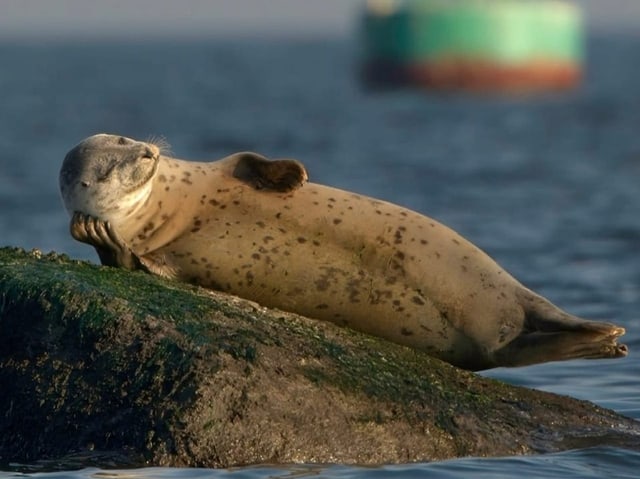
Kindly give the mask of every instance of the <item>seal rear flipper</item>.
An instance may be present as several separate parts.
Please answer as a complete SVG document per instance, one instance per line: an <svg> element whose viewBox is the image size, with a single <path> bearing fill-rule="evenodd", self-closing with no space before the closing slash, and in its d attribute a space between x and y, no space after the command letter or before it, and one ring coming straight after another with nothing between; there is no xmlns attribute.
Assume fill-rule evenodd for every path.
<svg viewBox="0 0 640 479"><path fill-rule="evenodd" d="M269 160L262 156L254 153L247 152L238 154L237 162L232 173L234 177L249 184L257 189L265 189L280 192L291 192L303 186L308 180L308 174L303 164L296 160L287 159L275 160Z"/></svg>
<svg viewBox="0 0 640 479"><path fill-rule="evenodd" d="M620 336L624 334L625 329L611 323L584 319L570 314L564 311L545 298L525 288L524 288L516 293L525 315L525 330L531 332L566 332L570 331L583 332L590 332L602 335L615 335Z"/></svg>
<svg viewBox="0 0 640 479"><path fill-rule="evenodd" d="M545 362L575 359L588 359L617 358L626 356L628 352L626 345L617 343L617 338L625 333L623 328L614 328L608 334L591 330L577 331L543 332L534 332L524 333L516 338L510 343L493 354L494 362L498 365L511 367L528 365Z"/></svg>
<svg viewBox="0 0 640 479"><path fill-rule="evenodd" d="M610 323L583 319L565 312L543 297L525 288L524 288L516 292L525 316L523 328L520 334L504 347L496 351L493 355L499 365L510 366L519 366L544 362L583 358L587 359L623 357L627 355L627 347L617 343L617 338L625 334L625 329Z"/></svg>

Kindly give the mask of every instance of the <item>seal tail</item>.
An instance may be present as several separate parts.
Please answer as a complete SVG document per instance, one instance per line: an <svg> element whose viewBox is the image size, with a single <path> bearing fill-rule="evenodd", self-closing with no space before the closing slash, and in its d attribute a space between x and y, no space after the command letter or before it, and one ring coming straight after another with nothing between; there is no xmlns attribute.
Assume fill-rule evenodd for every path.
<svg viewBox="0 0 640 479"><path fill-rule="evenodd" d="M626 345L617 343L618 338L625 334L625 329L611 323L587 320L566 313L545 299L526 289L521 295L521 303L525 312L525 327L519 336L495 353L501 365L522 366L534 363L575 359L591 359L624 357L629 353Z"/></svg>

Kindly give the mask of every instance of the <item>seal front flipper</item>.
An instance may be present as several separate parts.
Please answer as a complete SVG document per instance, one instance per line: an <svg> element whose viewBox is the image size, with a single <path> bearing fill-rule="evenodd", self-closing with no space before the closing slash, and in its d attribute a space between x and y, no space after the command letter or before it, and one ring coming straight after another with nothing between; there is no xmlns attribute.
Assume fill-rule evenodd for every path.
<svg viewBox="0 0 640 479"><path fill-rule="evenodd" d="M111 227L110 223L79 212L74 212L70 225L70 232L73 238L81 242L87 243L95 248L102 264L107 266L120 267L131 270L142 270L150 273L149 268L126 244L115 230Z"/></svg>
<svg viewBox="0 0 640 479"><path fill-rule="evenodd" d="M249 184L257 189L266 189L281 192L289 192L294 191L304 185L308 180L308 175L304 166L301 162L291 159L273 160L269 160L262 156L254 153L247 152L237 154L237 162L232 173L234 177Z"/></svg>

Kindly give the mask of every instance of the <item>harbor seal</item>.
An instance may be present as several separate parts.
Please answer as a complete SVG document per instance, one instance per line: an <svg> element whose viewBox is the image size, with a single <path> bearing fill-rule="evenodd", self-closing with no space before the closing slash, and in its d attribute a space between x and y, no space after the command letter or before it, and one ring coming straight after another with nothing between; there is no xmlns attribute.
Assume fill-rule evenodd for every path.
<svg viewBox="0 0 640 479"><path fill-rule="evenodd" d="M309 182L304 164L294 160L272 160L244 151L210 163L184 161L164 155L158 146L116 135L98 134L83 140L66 155L60 173L60 187L65 206L71 216L70 234L76 239L94 246L103 264L148 272L226 292L272 307L341 325L421 350L459 367L474 370L577 358L625 357L627 348L616 341L625 329L609 323L585 320L568 314L518 282L485 253L452 230L433 219L388 202Z"/></svg>

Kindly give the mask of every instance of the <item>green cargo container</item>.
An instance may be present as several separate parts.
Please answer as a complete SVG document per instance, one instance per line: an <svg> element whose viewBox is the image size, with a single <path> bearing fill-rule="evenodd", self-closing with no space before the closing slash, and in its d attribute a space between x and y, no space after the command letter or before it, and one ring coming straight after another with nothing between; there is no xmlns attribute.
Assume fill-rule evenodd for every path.
<svg viewBox="0 0 640 479"><path fill-rule="evenodd" d="M568 88L578 83L581 75L583 55L583 25L581 11L574 5L566 2L546 0L369 0L366 7L362 20L363 71L365 81L371 85L392 85L413 84L443 88L490 89L533 89Z"/></svg>

